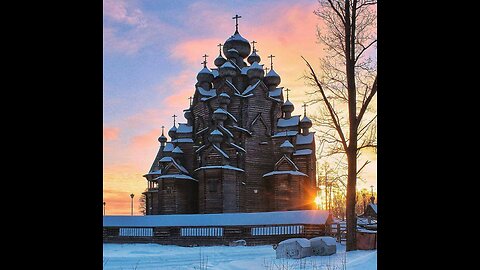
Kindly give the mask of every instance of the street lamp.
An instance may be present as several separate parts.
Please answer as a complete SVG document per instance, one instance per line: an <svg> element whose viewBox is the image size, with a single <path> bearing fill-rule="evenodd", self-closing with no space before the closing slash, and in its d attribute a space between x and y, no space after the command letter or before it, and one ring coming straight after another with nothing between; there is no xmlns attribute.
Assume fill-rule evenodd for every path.
<svg viewBox="0 0 480 270"><path fill-rule="evenodd" d="M106 209L105 211L106 207L106 203L104 200L103 205L103 214L105 217L106 213Z"/></svg>
<svg viewBox="0 0 480 270"><path fill-rule="evenodd" d="M131 214L133 217L133 202L134 194L132 194L134 193L130 194L131 200Z"/></svg>

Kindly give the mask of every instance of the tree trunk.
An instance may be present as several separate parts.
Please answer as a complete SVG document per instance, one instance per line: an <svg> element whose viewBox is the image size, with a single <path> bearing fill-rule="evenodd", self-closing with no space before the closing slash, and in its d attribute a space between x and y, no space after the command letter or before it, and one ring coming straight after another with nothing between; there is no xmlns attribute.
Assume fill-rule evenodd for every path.
<svg viewBox="0 0 480 270"><path fill-rule="evenodd" d="M356 230L357 222L355 209L356 201L356 164L356 148L352 148L347 152L348 172L347 188L346 209L346 216L347 234L346 236L347 240L346 247L346 251L356 250Z"/></svg>

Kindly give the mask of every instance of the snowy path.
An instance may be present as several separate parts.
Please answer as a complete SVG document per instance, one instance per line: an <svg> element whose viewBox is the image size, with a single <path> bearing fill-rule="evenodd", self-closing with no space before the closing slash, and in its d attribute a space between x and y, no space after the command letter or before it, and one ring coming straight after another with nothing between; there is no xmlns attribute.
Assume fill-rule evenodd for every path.
<svg viewBox="0 0 480 270"><path fill-rule="evenodd" d="M345 253L345 246L337 244L337 254L326 257L315 256L299 260L289 259L275 259L275 252L270 245L261 246L235 247L222 246L202 247L185 247L150 244L103 244L104 262L104 269L128 270L179 269L206 269L201 267L200 260L201 257L204 265L208 260L208 269L229 270L259 269L264 270L277 270L288 265L288 269L301 269L305 270L312 269L326 269L323 265L330 264L334 264L341 265L341 261ZM356 251L347 253L347 270L376 270L377 251L373 251Z"/></svg>

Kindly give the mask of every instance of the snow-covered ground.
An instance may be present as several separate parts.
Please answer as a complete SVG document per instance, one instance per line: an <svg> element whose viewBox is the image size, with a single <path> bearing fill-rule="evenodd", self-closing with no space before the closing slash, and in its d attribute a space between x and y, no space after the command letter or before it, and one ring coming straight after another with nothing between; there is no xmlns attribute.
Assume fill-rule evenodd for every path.
<svg viewBox="0 0 480 270"><path fill-rule="evenodd" d="M104 269L142 270L147 269L196 269L235 270L239 269L257 270L297 269L308 270L324 270L336 269L343 270L343 262L346 257L346 270L377 270L377 250L367 251L352 251L345 254L345 244L337 244L337 253L331 256L314 256L301 259L275 259L275 250L270 245L258 246L242 246L236 247L222 246L200 247L182 247L169 245L147 244L103 244Z"/></svg>

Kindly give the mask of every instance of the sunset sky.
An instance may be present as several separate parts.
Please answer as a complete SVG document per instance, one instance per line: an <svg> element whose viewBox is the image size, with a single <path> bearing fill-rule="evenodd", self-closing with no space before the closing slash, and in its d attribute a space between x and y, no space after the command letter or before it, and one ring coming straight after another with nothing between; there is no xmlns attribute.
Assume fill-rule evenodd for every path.
<svg viewBox="0 0 480 270"><path fill-rule="evenodd" d="M302 102L309 100L305 93L309 89L301 78L306 70L301 54L317 67L323 51L316 39L316 25L320 23L313 12L318 6L317 0L286 0L266 1L238 0L178 1L142 0L104 0L104 80L104 154L103 193L108 215L130 213L130 194L135 193L135 205L139 206L137 200L146 187L146 180L141 176L147 173L159 148L158 138L163 124L167 132L173 124L172 114L180 115L176 122L185 122L182 111L188 107L188 97L193 95L196 75L202 68L203 54L208 54L208 67L214 67L213 61L218 54L217 44L222 43L235 32L235 21L230 18L236 14L243 16L239 21L239 33L249 41L255 40L263 64L269 63L268 55L274 54L274 68L282 79L280 86L292 89L288 96L295 105L294 114L303 114ZM362 157L372 161L362 173L367 183L359 182L359 188L376 186L376 154L367 151ZM313 113L316 108L312 105L307 111Z"/></svg>

